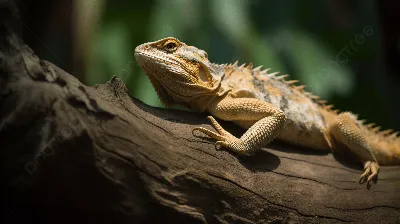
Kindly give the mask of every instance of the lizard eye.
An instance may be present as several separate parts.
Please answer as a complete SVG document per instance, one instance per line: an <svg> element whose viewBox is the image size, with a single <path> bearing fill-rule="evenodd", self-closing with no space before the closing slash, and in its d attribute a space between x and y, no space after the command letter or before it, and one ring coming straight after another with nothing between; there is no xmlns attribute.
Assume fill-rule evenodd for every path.
<svg viewBox="0 0 400 224"><path fill-rule="evenodd" d="M175 43L171 42L172 43L167 43L169 44L165 45L164 49L167 51L171 52L175 50L176 50L177 45Z"/></svg>

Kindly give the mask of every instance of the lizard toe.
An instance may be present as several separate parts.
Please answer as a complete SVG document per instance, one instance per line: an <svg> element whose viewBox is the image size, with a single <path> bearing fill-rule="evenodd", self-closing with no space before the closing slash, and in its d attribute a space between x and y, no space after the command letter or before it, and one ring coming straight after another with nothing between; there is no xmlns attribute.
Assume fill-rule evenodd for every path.
<svg viewBox="0 0 400 224"><path fill-rule="evenodd" d="M367 161L364 166L364 171L360 178L359 183L362 184L366 182L367 184L367 188L370 189L372 183L376 183L377 181L379 170L379 165L375 162Z"/></svg>
<svg viewBox="0 0 400 224"><path fill-rule="evenodd" d="M218 133L202 127L197 127L193 129L192 132L193 135L196 136L195 131L198 131L216 140L222 140L225 138L220 134Z"/></svg>
<svg viewBox="0 0 400 224"><path fill-rule="evenodd" d="M212 116L210 116L206 117L210 120L212 125L217 131L220 135L225 136L229 134L230 133L226 131Z"/></svg>

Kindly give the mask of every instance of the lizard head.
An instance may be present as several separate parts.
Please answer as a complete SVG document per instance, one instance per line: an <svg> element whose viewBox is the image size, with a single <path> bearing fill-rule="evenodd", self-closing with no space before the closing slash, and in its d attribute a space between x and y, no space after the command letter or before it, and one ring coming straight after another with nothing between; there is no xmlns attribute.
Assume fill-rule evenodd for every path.
<svg viewBox="0 0 400 224"><path fill-rule="evenodd" d="M168 37L158 41L142 44L136 47L135 52L135 58L140 67L145 71L156 91L161 101L167 106L179 103L188 104L197 97L215 95L220 86L220 80L222 76L217 75L218 72L215 64L210 63L206 52L193 46L189 46L173 37Z"/></svg>

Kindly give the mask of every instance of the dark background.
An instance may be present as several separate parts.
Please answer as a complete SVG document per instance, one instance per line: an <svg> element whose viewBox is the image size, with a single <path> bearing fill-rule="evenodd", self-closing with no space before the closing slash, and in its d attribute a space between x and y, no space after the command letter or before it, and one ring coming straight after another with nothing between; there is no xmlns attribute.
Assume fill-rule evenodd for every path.
<svg viewBox="0 0 400 224"><path fill-rule="evenodd" d="M53 0L19 2L22 6L18 21L22 27L24 39L42 59L51 61L75 76L88 85L107 82L113 74L121 77L127 85L132 95L150 105L161 106L150 83L135 61L133 51L137 45L169 36L173 36L190 45L196 46L207 51L211 61L218 63L231 63L238 59L240 63L253 62L254 66L263 65L277 71L290 74L292 79L299 79L310 91L333 104L342 111L351 111L360 114L360 118L379 124L384 128L400 129L400 108L398 101L400 82L399 53L400 49L398 3L397 1L360 0L356 1L345 0L305 1L283 0L279 1L243 0L171 0L136 1L120 0L116 1L96 0L81 1Z"/></svg>

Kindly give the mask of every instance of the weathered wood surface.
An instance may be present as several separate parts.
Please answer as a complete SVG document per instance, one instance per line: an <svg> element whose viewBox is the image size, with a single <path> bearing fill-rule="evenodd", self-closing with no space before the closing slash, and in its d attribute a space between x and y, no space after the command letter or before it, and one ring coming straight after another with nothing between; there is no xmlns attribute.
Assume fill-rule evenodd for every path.
<svg viewBox="0 0 400 224"><path fill-rule="evenodd" d="M382 167L378 184L367 190L365 186L357 183L361 170L357 165L353 167L338 161L330 154L322 154L294 146L278 143L268 146L250 158L239 157L227 151L218 151L214 149L213 141L205 137L201 138L192 135L192 128L200 125L210 128L204 114L150 107L129 96L127 88L119 78L113 77L108 83L90 87L83 85L76 79L49 62L41 61L16 36L3 39L0 58L0 144L3 168L7 171L4 177L6 185L7 209L13 212L22 223L68 223L72 222L101 223L279 223L339 223L344 222L367 223L400 223L400 167ZM223 122L224 126L240 136L243 131L229 123Z"/></svg>

